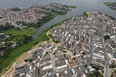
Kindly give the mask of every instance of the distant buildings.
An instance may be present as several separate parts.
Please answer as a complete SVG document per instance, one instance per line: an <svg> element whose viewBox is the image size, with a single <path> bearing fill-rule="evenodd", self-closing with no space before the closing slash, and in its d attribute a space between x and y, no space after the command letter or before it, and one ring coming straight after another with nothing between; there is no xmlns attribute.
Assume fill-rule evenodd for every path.
<svg viewBox="0 0 116 77"><path fill-rule="evenodd" d="M29 8L23 8L19 10L18 9L20 8L14 7L15 8L0 9L0 24L4 24L8 22L9 23L10 23L15 26L17 27L20 26L27 26L21 23L35 23L35 24L39 21L47 16L49 15L47 14L54 12L61 13L65 13L70 9L65 6L66 5L54 3L50 3L49 5L38 5L38 4L33 6ZM15 10L12 10L13 9Z"/></svg>

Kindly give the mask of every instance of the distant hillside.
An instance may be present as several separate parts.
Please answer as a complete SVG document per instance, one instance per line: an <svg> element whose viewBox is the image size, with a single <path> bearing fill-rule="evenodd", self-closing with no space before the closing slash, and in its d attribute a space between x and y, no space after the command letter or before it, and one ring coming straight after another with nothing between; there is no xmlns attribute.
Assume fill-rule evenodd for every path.
<svg viewBox="0 0 116 77"><path fill-rule="evenodd" d="M12 6L11 11L20 11L21 9L17 7L13 7Z"/></svg>

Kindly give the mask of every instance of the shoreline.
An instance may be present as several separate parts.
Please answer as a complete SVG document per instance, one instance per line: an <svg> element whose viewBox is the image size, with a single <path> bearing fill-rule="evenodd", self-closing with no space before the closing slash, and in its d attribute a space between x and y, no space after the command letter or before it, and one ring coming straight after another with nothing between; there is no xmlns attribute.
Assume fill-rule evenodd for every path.
<svg viewBox="0 0 116 77"><path fill-rule="evenodd" d="M59 26L60 25L66 21L67 21L72 18L72 17L65 20L64 20L56 24L55 24L48 28L47 28L46 29L42 31L42 33L40 34L42 37L40 37L37 39L38 41L37 42L39 42L37 45L33 46L31 49L33 50L33 49L35 49L36 46L39 47L39 46L37 46L37 45L40 44L41 42L44 42L50 40L50 38L46 34L50 30L53 29L55 27ZM24 53L19 56L22 56ZM32 50L28 50L28 52ZM40 38L41 40L38 40ZM43 39L43 38L46 38L46 39ZM18 59L17 59L16 62ZM43 37L43 36L45 36ZM33 48L33 47L35 47ZM17 57L18 58L18 57ZM9 70L8 70L9 71ZM6 73L5 74L6 74Z"/></svg>
<svg viewBox="0 0 116 77"><path fill-rule="evenodd" d="M116 7L113 7L114 4L115 6L116 2L104 2L103 4L105 5L109 8L113 10L116 10Z"/></svg>
<svg viewBox="0 0 116 77"><path fill-rule="evenodd" d="M30 51L30 49L32 49L37 46L36 45L38 45L39 43L44 42L49 40L48 36L46 34L46 32L53 28L54 27L55 27L70 19L70 18L67 19L62 21L56 24L52 25L51 27L47 28L39 34L40 37L39 38L32 41L32 42L34 42L34 44L36 44L36 45L32 46L32 47L30 47L30 49L26 50L26 51ZM24 53L27 53L27 52L25 52L25 50L24 51L22 51L22 53L19 54L15 59L13 59L12 63L3 69L3 71L1 72L0 76L1 76L7 73L13 65L18 60L19 57L21 57ZM19 47L18 49L21 49L21 47ZM30 44L31 44L31 41ZM7 69L7 72L6 72ZM43 38L44 38L44 39ZM37 43L37 44L36 43Z"/></svg>
<svg viewBox="0 0 116 77"><path fill-rule="evenodd" d="M34 39L31 41L30 41L27 43L20 46L15 47L14 49L10 50L10 54L6 57L8 58L3 59L5 58L1 58L0 61L1 62L3 62L3 64L1 64L0 68L1 66L0 75L0 76L4 74L4 73L10 69L13 64L18 58L19 57L29 50L31 49L37 44L44 41L49 40L48 36L47 38L45 33L47 29L48 30L50 28L46 28L46 29L42 31L39 35L39 37L40 38ZM59 14L56 12L51 12L54 14L51 16L48 16L48 19L50 17L50 19L45 21L43 20L41 20L45 22L44 23L43 22L41 26L46 23L53 19L57 16L60 15L67 14L67 12L65 13L59 13ZM71 8L71 7L72 6L68 7ZM34 30L32 29L31 29L32 31ZM37 33L36 31L35 35ZM61 23L60 21L59 23Z"/></svg>

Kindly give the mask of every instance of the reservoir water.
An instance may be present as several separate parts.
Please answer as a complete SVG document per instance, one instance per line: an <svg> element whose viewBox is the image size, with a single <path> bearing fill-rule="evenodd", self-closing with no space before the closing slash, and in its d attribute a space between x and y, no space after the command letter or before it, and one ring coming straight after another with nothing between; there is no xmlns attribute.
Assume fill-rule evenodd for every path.
<svg viewBox="0 0 116 77"><path fill-rule="evenodd" d="M0 0L0 8L7 8L15 6L17 6L21 8L27 8L35 4L46 5L50 3L59 3L69 5L74 5L78 7L76 9L72 9L72 11L70 11L65 15L59 15L55 17L55 18L50 21L46 23L42 26L40 28L36 29L37 31L37 33L33 35L33 39L34 39L38 38L39 34L44 30L49 27L57 23L70 17L77 16L77 15L81 15L83 12L88 11L98 11L105 14L109 15L115 18L116 18L116 10L113 10L104 5L103 2L116 2L116 0Z"/></svg>

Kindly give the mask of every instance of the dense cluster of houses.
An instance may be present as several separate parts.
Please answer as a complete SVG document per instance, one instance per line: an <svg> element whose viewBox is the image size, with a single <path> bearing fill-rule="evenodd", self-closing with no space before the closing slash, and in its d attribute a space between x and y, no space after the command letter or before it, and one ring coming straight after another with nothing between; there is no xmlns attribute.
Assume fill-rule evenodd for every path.
<svg viewBox="0 0 116 77"><path fill-rule="evenodd" d="M65 22L57 27L52 28L49 32L49 33L53 35L53 38L51 38L55 41L57 41L58 42L54 45L49 41L42 44L41 45L30 58L31 60L32 58L32 62L27 64L25 67L25 68L29 67L28 71L22 72L17 74L17 70L19 69L15 69L14 76L15 77L24 77L22 76L31 77L74 77L88 77L86 76L96 71L97 70L103 70L105 64L103 46L104 45L106 50L107 50L109 59L109 64L116 64L116 21L111 19L107 16L98 12L94 11L95 12L90 11L85 13L89 16L88 17L82 16L74 17ZM102 38L102 33L105 32L105 35L103 36L107 36L106 35L110 37L111 38L107 39ZM102 39L104 39L105 43L103 44L102 43ZM98 69L94 68L97 67Z"/></svg>
<svg viewBox="0 0 116 77"><path fill-rule="evenodd" d="M49 13L53 11L58 12L64 13L65 11L65 13L70 9L66 7L66 5L54 3L50 3L49 5L38 5L38 4L33 6L30 8L23 8L19 10L11 10L13 9L17 9L17 7L0 9L0 24L4 24L8 22L14 25L15 24L17 24L17 22L32 23L37 23L38 21L39 20L40 20L47 16L47 13Z"/></svg>

